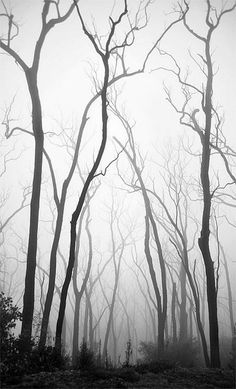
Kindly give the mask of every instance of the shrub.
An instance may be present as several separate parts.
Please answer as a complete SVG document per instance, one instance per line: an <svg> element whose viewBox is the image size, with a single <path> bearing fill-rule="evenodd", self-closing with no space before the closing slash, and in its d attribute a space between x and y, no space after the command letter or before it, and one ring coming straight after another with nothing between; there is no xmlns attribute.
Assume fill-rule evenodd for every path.
<svg viewBox="0 0 236 389"><path fill-rule="evenodd" d="M31 341L32 348L30 352L25 352L24 345L20 336L16 338L11 332L15 327L17 320L21 320L22 316L18 307L13 305L12 298L10 297L6 297L2 291L0 294L0 342L1 352L0 375L3 380L13 375L16 376L20 376L24 374L37 373L41 371L54 371L58 369L64 369L68 367L69 361L69 357L66 355L62 355L54 348L50 346L45 347L39 350L38 346L34 340Z"/></svg>
<svg viewBox="0 0 236 389"><path fill-rule="evenodd" d="M2 361L0 374L3 378L3 379L12 375L17 376L21 376L26 374L30 374L42 372L51 372L55 371L59 369L62 370L68 368L70 361L69 357L66 355L62 355L54 348L50 346L47 346L40 350L37 345L32 342L33 347L31 351L29 352L22 351L21 344L21 338L16 338L14 344L15 346L5 359Z"/></svg>
<svg viewBox="0 0 236 389"><path fill-rule="evenodd" d="M169 343L166 347L164 354L159 358L157 350L157 345L151 342L141 342L140 344L139 351L142 356L142 362L145 364L149 364L155 362L162 363L166 361L173 366L177 363L183 367L193 367L196 363L200 350L199 346L196 340L187 339L184 343L175 343L177 344Z"/></svg>
<svg viewBox="0 0 236 389"><path fill-rule="evenodd" d="M142 361L145 363L149 363L155 361L157 361L158 357L157 352L157 346L155 343L151 342L147 342L141 341L140 344L138 352L142 355Z"/></svg>
<svg viewBox="0 0 236 389"><path fill-rule="evenodd" d="M3 292L0 292L0 341L1 359L2 363L8 356L14 352L16 346L15 341L15 337L11 332L15 327L17 321L22 319L22 315L18 307L14 305L11 297L6 297Z"/></svg>
<svg viewBox="0 0 236 389"><path fill-rule="evenodd" d="M90 350L87 345L87 342L83 339L82 343L81 343L77 361L76 368L83 370L88 370L92 369L95 365L95 356L93 352L93 351Z"/></svg>
<svg viewBox="0 0 236 389"><path fill-rule="evenodd" d="M125 362L123 363L123 367L130 367L131 365L131 358L133 353L131 339L129 339L126 345L125 356Z"/></svg>
<svg viewBox="0 0 236 389"><path fill-rule="evenodd" d="M164 355L164 359L168 360L175 363L178 363L180 366L188 368L195 366L197 362L198 357L200 353L200 348L198 343L195 339L191 340L192 339L186 339L186 341L184 342L173 344L173 343L168 346L166 350Z"/></svg>
<svg viewBox="0 0 236 389"><path fill-rule="evenodd" d="M66 369L69 365L70 359L66 354L64 355L59 353L54 347L50 346L46 346L43 348L39 349L38 346L35 346L29 356L30 356L29 367L28 369L33 373L44 371L47 372L51 372L59 369L62 370Z"/></svg>

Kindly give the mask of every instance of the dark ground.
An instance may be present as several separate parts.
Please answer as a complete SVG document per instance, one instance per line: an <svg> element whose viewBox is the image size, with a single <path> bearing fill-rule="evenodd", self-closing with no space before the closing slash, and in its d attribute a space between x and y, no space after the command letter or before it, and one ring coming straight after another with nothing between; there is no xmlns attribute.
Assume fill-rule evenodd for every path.
<svg viewBox="0 0 236 389"><path fill-rule="evenodd" d="M158 374L147 372L140 374L130 368L112 371L99 369L88 373L70 370L61 371L50 373L43 372L36 374L28 375L21 377L10 377L7 382L1 385L1 389L26 388L31 389L35 388L62 389L66 389L113 388L132 388L173 389L216 389L220 388L235 389L235 379L233 371L216 369L191 368L193 369L179 368L170 369Z"/></svg>

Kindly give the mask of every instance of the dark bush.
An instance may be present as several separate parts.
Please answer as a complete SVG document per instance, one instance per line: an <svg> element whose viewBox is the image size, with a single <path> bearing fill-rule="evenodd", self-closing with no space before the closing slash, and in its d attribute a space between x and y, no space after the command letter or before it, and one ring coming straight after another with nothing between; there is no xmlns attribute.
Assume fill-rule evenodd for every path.
<svg viewBox="0 0 236 389"><path fill-rule="evenodd" d="M21 339L17 338L14 342L14 350L12 347L12 352L7 354L7 358L3 359L1 365L0 374L3 380L12 375L17 376L21 376L26 374L30 374L42 372L52 372L58 370L63 370L69 367L70 360L67 355L62 355L54 348L50 346L47 346L40 350L37 345L32 344L32 350L29 352L22 351Z"/></svg>
<svg viewBox="0 0 236 389"><path fill-rule="evenodd" d="M82 370L91 370L95 365L95 356L93 352L88 347L87 342L83 340L80 346L80 348L77 360L76 368Z"/></svg>
<svg viewBox="0 0 236 389"><path fill-rule="evenodd" d="M196 340L187 339L185 343L175 343L177 344L170 343L166 346L164 354L159 357L157 350L157 345L151 342L141 342L140 344L139 351L142 356L141 362L148 366L148 364L155 362L164 366L165 364L173 366L177 364L183 367L192 367L196 365L198 356L199 356L200 350L199 346Z"/></svg>
<svg viewBox="0 0 236 389"><path fill-rule="evenodd" d="M139 350L138 350L142 357L141 361L145 363L149 363L155 361L157 361L158 357L157 352L157 346L155 343L151 342L145 342L141 341L140 343Z"/></svg>
<svg viewBox="0 0 236 389"><path fill-rule="evenodd" d="M176 363L181 366L184 367L188 368L196 366L198 362L198 358L200 354L200 347L196 339L190 340L192 339L188 339L184 342L173 344L170 343L165 351L164 358L164 359L169 361L173 363Z"/></svg>
<svg viewBox="0 0 236 389"><path fill-rule="evenodd" d="M18 307L14 305L11 297L6 297L3 292L0 292L0 344L1 360L3 363L5 359L14 352L16 345L16 340L15 336L10 332L16 327L16 322L22 318L22 315Z"/></svg>
<svg viewBox="0 0 236 389"><path fill-rule="evenodd" d="M151 373L158 374L163 372L167 370L173 369L176 366L172 362L164 360L151 361L147 363L139 360L139 361L135 367L136 372L140 374L144 374L149 372Z"/></svg>
<svg viewBox="0 0 236 389"><path fill-rule="evenodd" d="M51 372L57 370L63 370L67 368L69 366L70 360L69 356L65 354L65 355L59 353L55 348L51 346L47 346L42 349L40 349L36 346L35 346L30 354L30 357L29 370L33 373L44 371L45 372Z"/></svg>

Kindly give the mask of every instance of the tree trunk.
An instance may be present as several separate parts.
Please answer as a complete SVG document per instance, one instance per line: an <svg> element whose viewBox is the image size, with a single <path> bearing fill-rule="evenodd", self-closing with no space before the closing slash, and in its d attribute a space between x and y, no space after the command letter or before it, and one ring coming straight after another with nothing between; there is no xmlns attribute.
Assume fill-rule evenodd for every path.
<svg viewBox="0 0 236 389"><path fill-rule="evenodd" d="M180 269L180 276L181 294L180 313L180 319L179 338L179 342L185 342L188 336L187 327L187 321L186 302L187 298L186 293L186 271L183 262L181 262Z"/></svg>
<svg viewBox="0 0 236 389"><path fill-rule="evenodd" d="M158 286L156 278L156 274L154 269L152 257L150 252L149 243L150 236L149 227L149 219L147 215L145 217L145 240L144 245L145 253L149 268L149 270L153 286L156 299L157 303L158 325L158 356L161 356L164 352L164 336L165 324L166 316L163 321L161 297Z"/></svg>
<svg viewBox="0 0 236 389"><path fill-rule="evenodd" d="M226 279L228 295L228 301L229 317L230 325L232 336L233 338L234 334L234 328L235 324L234 323L233 306L232 291L230 278L228 266L227 261L224 250L222 245L220 245L224 260L223 264L225 269Z"/></svg>
<svg viewBox="0 0 236 389"><path fill-rule="evenodd" d="M65 311L67 294L72 275L75 259L76 228L77 222L82 210L85 199L87 192L96 172L102 158L105 149L107 138L107 124L108 120L107 109L107 93L109 74L108 58L104 57L104 65L105 71L103 88L101 93L102 105L102 139L101 143L96 159L83 187L77 206L72 216L71 222L70 243L70 249L68 265L65 280L62 289L61 298L58 317L56 329L56 337L55 346L60 353L61 347L61 337L62 325Z"/></svg>
<svg viewBox="0 0 236 389"><path fill-rule="evenodd" d="M88 328L89 316L88 305L86 302L84 316L84 320L83 337L84 340L87 344L88 338Z"/></svg>
<svg viewBox="0 0 236 389"><path fill-rule="evenodd" d="M88 236L89 244L89 250L87 267L84 279L83 278L82 284L80 290L78 288L77 283L78 263L80 243L82 227L82 223L85 212L88 206L89 208L89 203L90 197L88 201L84 207L81 214L79 228L77 236L76 249L76 257L73 275L73 285L75 296L75 309L74 316L73 337L72 360L72 364L75 366L77 359L79 347L79 318L81 301L85 290L90 273L92 262L93 251L92 250L92 238L91 234L89 230L89 222L90 212L88 207L88 213L86 221L86 226L85 228ZM87 338L83 340L87 343Z"/></svg>
<svg viewBox="0 0 236 389"><path fill-rule="evenodd" d="M53 241L50 257L50 271L48 289L46 298L45 303L43 315L41 327L41 330L39 342L39 348L45 347L47 334L49 319L55 286L56 272L56 266L57 252L61 231L63 219L64 208L64 204L60 204L60 208L58 211L56 226Z"/></svg>
<svg viewBox="0 0 236 389"><path fill-rule="evenodd" d="M133 158L125 148L124 150L134 169L138 179L144 202L146 212L145 221L145 242L144 247L145 253L149 268L151 278L157 302L158 316L158 351L160 358L164 351L165 324L167 315L167 300L166 267L163 255L160 241L156 224L154 219L149 197L148 196L147 191L142 178L141 172L137 164L135 151L134 146L134 140L130 141L130 146L132 150ZM158 285L149 246L150 233L149 230L149 221L150 221L152 228L155 243L158 254L159 262L161 272L162 294L162 298L161 296ZM127 132L130 140L132 136L130 126L127 130ZM115 138L117 143L122 146L120 142Z"/></svg>
<svg viewBox="0 0 236 389"><path fill-rule="evenodd" d="M177 342L177 333L176 318L175 314L176 300L176 284L177 283L173 282L172 294L171 309L172 328L172 338L173 344L176 344Z"/></svg>
<svg viewBox="0 0 236 389"><path fill-rule="evenodd" d="M35 283L36 260L37 250L38 230L41 184L42 172L44 137L42 123L42 115L41 106L37 84L37 76L31 68L26 74L32 105L32 123L35 142L34 171L33 175L32 194L30 206L30 218L29 233L27 257L25 283L25 287L23 300L22 326L21 330L22 346L28 351L31 347L32 325L33 321L34 305Z"/></svg>
<svg viewBox="0 0 236 389"><path fill-rule="evenodd" d="M208 32L206 41L205 42L205 50L207 69L207 80L205 96L205 103L203 107L205 115L205 131L201 138L202 144L201 177L201 181L203 192L203 208L201 233L198 242L204 261L206 274L207 292L209 323L210 351L211 367L220 367L219 339L218 328L217 305L217 291L215 278L214 265L211 256L209 243L210 229L209 225L210 221L211 205L211 197L209 174L211 149L210 148L210 138L212 123L212 95L213 73L210 49L210 41L212 33L211 27Z"/></svg>
<svg viewBox="0 0 236 389"><path fill-rule="evenodd" d="M114 308L115 304L117 288L118 288L119 274L119 273L115 275L115 282L112 295L112 300L110 306L109 316L106 329L104 341L102 357L103 361L104 361L107 355L108 342L112 324Z"/></svg>

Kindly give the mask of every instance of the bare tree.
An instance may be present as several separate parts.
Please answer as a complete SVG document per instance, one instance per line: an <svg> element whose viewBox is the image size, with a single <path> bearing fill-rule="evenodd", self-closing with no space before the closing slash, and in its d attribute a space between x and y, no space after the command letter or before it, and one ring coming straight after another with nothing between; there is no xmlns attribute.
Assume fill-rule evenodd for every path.
<svg viewBox="0 0 236 389"><path fill-rule="evenodd" d="M181 292L180 314L180 320L181 318L181 313L184 317L181 319L186 323L181 323L185 328L187 325L186 318L186 301L187 296L186 285L186 280L183 284L183 270L187 277L192 293L195 305L197 323L201 338L202 345L205 362L208 367L210 366L210 361L208 353L206 337L202 325L200 307L200 294L198 285L196 279L195 272L192 273L189 264L189 253L194 246L196 231L191 245L189 245L187 233L188 223L188 217L187 213L188 207L187 198L183 193L182 183L180 179L179 186L173 186L173 180L172 183L172 188L177 196L177 200L175 206L175 212L172 216L169 209L160 196L156 193L155 189L147 191L152 194L162 207L165 213L169 226L158 217L156 218L170 237L170 241L175 248L177 254L181 260L181 264L179 277L181 282ZM185 209L182 209L180 205L181 203L180 198L178 199L179 194L183 196L184 200L183 204ZM184 314L181 310L183 310L183 298L184 300ZM186 327L184 331L188 331ZM183 341L183 337L179 338Z"/></svg>
<svg viewBox="0 0 236 389"><path fill-rule="evenodd" d="M203 44L204 52L198 54L199 61L191 55L194 61L200 69L205 78L205 82L200 87L187 79L187 77L182 75L181 69L177 62L169 53L168 57L173 61L175 68L164 68L176 76L181 87L184 97L184 103L180 108L176 105L171 96L169 91L166 87L167 99L174 108L180 115L180 123L192 129L199 137L201 144L201 163L200 174L203 197L203 205L201 229L201 233L198 241L205 267L207 287L207 293L210 341L210 362L212 367L220 367L219 340L217 310L217 296L216 275L209 244L211 210L212 198L215 191L211 191L210 178L211 142L212 134L218 130L216 110L213 104L213 81L214 77L213 62L213 57L211 51L212 38L213 34L218 27L224 15L232 11L236 8L236 2L230 7L224 6L219 10L212 5L210 0L206 0L206 15L205 20L206 34L202 35L192 28L188 23L186 12L183 18L183 22L186 29L195 39ZM201 102L200 108L191 109L189 103L195 93ZM189 4L184 0L185 7L189 10ZM198 121L196 115L201 112L201 116ZM192 103L196 104L195 98ZM162 51L161 54L167 54Z"/></svg>
<svg viewBox="0 0 236 389"><path fill-rule="evenodd" d="M145 230L144 249L155 294L158 316L158 353L160 357L164 352L164 336L167 312L167 295L166 272L166 268L160 240L150 201L142 175L142 171L144 167L142 158L136 149L131 127L127 119L119 112L115 102L114 106L112 108L113 112L119 119L125 128L127 133L129 146L131 151L129 152L121 143L117 138L114 138L117 144L124 149L124 151L134 171L135 177L130 184L127 185L133 188L133 190L137 190L136 177L137 178L144 202L145 210ZM162 295L161 295L157 280L156 274L150 249L150 224L152 229L155 244L158 255L161 273ZM141 167L138 166L138 155L141 162Z"/></svg>
<svg viewBox="0 0 236 389"><path fill-rule="evenodd" d="M66 301L66 298L74 264L74 257L76 230L76 225L81 212L87 191L91 183L95 176L104 152L107 140L107 126L108 118L107 109L108 101L107 94L110 83L111 76L117 81L124 76L126 77L137 74L143 73L147 64L148 59L161 39L169 30L172 26L180 21L183 16L179 14L179 18L170 24L152 46L145 56L142 66L137 71L129 72L126 66L124 58L127 47L131 46L135 39L135 32L144 28L147 24L147 8L151 1L146 2L143 8L144 16L144 22L140 25L141 18L138 15L140 7L135 17L134 25L131 25L129 20L130 29L129 29L121 43L117 43L114 38L117 27L128 12L126 0L124 2L124 9L115 21L110 16L110 31L105 39L104 43L97 33L91 34L86 26L79 7L75 1L76 9L84 32L92 44L96 53L97 53L103 63L104 75L102 85L99 89L99 96L101 97L102 129L102 139L97 156L83 187L76 209L72 216L71 225L71 240L69 260L65 282L62 291L62 296L57 324L56 347L60 350L60 337ZM110 60L113 59L115 72L110 72ZM122 69L121 74L116 75L120 68Z"/></svg>
<svg viewBox="0 0 236 389"><path fill-rule="evenodd" d="M93 253L92 246L92 236L89 228L90 216L90 209L89 202L92 198L88 195L87 205L86 203L82 211L79 223L79 227L77 235L76 248L76 252L75 254L76 258L73 273L73 287L75 295L75 307L74 318L73 335L72 362L74 366L77 360L78 354L79 327L79 320L80 308L81 300L85 291L91 270ZM87 215L85 225L85 229L87 234L89 247L87 267L85 273L80 290L78 288L77 282L78 268L79 252L82 227L83 217L87 209ZM94 191L93 195L96 193Z"/></svg>
<svg viewBox="0 0 236 389"><path fill-rule="evenodd" d="M124 11L120 15L116 21L112 21L111 29L106 42L105 48L105 52L100 48L94 37L87 29L85 25L77 3L76 6L77 12L82 25L83 30L85 34L93 44L95 50L101 58L104 68L104 74L103 85L101 90L102 116L102 139L98 153L94 163L86 180L83 188L76 208L72 215L71 224L70 247L70 252L68 265L64 284L63 285L56 331L56 339L55 346L60 352L61 348L61 333L66 302L67 293L71 278L75 259L76 228L77 222L83 206L87 192L92 181L93 180L104 153L107 140L107 125L108 121L107 106L107 92L109 84L109 75L110 71L109 66L109 60L112 50L116 49L116 46L111 48L111 41L115 31L116 27L127 13L127 5L125 1Z"/></svg>
<svg viewBox="0 0 236 389"><path fill-rule="evenodd" d="M114 328L112 329L114 317L114 313L120 276L120 272L122 260L124 253L125 248L128 243L127 240L129 237L131 232L129 230L125 236L123 235L119 220L120 220L120 210L115 208L114 199L112 196L112 205L110 211L110 220L109 222L111 234L111 245L112 243L111 252L112 260L114 268L114 285L112 289L112 297L110 303L107 298L103 288L103 294L108 304L109 308L109 314L105 334L103 347L102 358L104 362L107 355L108 347L108 342L111 330L113 331L113 339L114 337ZM116 229L118 234L120 243L117 245ZM102 288L102 284L100 283L100 284Z"/></svg>
<svg viewBox="0 0 236 389"><path fill-rule="evenodd" d="M23 316L21 334L22 340L25 348L29 350L31 343L32 323L33 319L34 303L35 277L37 248L37 242L41 185L44 139L44 135L42 121L42 111L37 79L41 53L45 39L50 30L67 19L71 14L74 8L74 4L72 4L64 15L60 17L59 6L59 1L46 1L43 6L42 13L42 25L40 33L34 49L32 64L28 65L24 60L12 47L12 40L17 37L19 33L19 27L17 23L14 19L14 15L8 11L4 3L2 2L4 10L0 15L2 18L6 18L8 22L8 29L5 35L0 40L0 48L10 55L22 69L25 75L30 95L32 107L32 128L35 142L34 159L34 165L32 189L32 193L30 207L30 221L25 282L25 288L23 302ZM56 7L59 17L48 19L49 12L52 7Z"/></svg>

